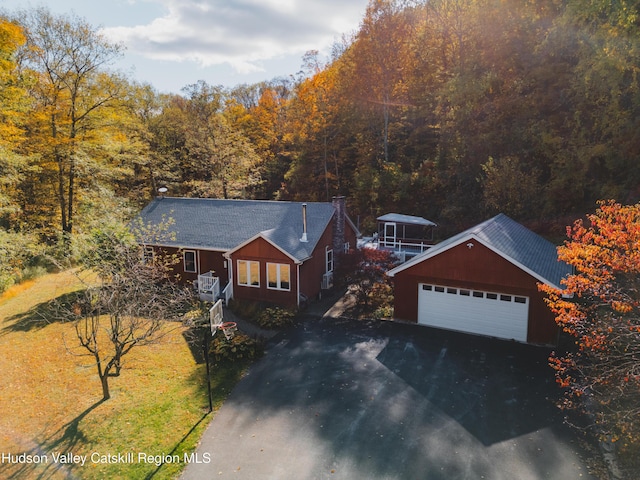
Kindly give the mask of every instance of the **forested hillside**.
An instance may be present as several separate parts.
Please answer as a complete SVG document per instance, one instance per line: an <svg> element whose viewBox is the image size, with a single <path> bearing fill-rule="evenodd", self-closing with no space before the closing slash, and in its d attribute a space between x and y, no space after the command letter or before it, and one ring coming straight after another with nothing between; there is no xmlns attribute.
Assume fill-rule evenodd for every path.
<svg viewBox="0 0 640 480"><path fill-rule="evenodd" d="M123 50L102 37L97 28L74 16L56 17L44 8L4 13L0 23L0 243L5 259L20 265L20 256L47 244L69 249L69 238L110 214L126 217L144 205L164 185L171 196L283 199L325 201L337 194L347 195L351 214L367 232L377 215L393 211L424 216L439 223L444 236L501 211L541 232L554 235L570 220L594 209L596 199L613 199L627 204L640 200L640 83L640 25L638 1L572 0L372 0L357 32L335 44L330 62L311 51L302 60L304 70L288 78L232 88L217 87L215 78L185 86L181 95L160 94L150 85L138 85L111 67Z"/></svg>

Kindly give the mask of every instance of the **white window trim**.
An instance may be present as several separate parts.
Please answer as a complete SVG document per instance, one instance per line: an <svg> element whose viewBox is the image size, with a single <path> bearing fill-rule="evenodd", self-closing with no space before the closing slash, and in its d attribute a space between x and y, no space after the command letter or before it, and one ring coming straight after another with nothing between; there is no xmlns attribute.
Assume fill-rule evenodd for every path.
<svg viewBox="0 0 640 480"><path fill-rule="evenodd" d="M348 254L350 251L350 242L345 242L343 245L343 252L344 254Z"/></svg>
<svg viewBox="0 0 640 480"><path fill-rule="evenodd" d="M155 258L155 250L152 246L144 245L143 248L142 252L143 262L146 263L149 261L153 262Z"/></svg>
<svg viewBox="0 0 640 480"><path fill-rule="evenodd" d="M333 249L328 246L327 246L325 250L325 273L328 273L333 272L334 268L334 260ZM331 261L329 261L329 254L331 254Z"/></svg>
<svg viewBox="0 0 640 480"><path fill-rule="evenodd" d="M236 264L237 266L237 285L239 286L255 288L260 288L261 279L260 278L260 262L251 260L238 259ZM251 277L251 264L256 264L258 267L258 283L255 285L250 283ZM248 283L240 283L240 274L241 270L240 263L244 261L246 265L244 273L246 274L247 281Z"/></svg>
<svg viewBox="0 0 640 480"><path fill-rule="evenodd" d="M184 250L183 253L183 269L185 273L197 273L197 254L195 250ZM193 270L187 270L187 265L186 256L189 252L193 254Z"/></svg>
<svg viewBox="0 0 640 480"><path fill-rule="evenodd" d="M289 264L271 263L267 262L267 289L273 290L284 291L291 291L291 269ZM289 271L289 288L284 288L281 286L282 282L281 275L281 267L287 267ZM270 286L269 277L269 266L272 265L276 267L276 282L277 286L275 287Z"/></svg>

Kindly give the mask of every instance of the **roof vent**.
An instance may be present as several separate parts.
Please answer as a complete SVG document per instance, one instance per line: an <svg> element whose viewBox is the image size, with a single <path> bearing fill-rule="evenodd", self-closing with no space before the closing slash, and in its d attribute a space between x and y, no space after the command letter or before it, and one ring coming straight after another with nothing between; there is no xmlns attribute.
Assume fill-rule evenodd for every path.
<svg viewBox="0 0 640 480"><path fill-rule="evenodd" d="M303 202L302 207L303 231L300 241L306 243L308 242L307 233L307 204Z"/></svg>

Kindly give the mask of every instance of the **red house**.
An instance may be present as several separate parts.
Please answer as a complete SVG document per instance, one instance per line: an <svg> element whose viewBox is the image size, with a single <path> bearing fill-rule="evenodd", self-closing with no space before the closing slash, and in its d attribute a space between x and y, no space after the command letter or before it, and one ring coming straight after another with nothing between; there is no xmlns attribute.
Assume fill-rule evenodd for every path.
<svg viewBox="0 0 640 480"><path fill-rule="evenodd" d="M560 288L560 281L572 271L570 266L558 260L555 246L505 215L501 214L436 245L405 263L391 270L388 275L394 278L395 290L394 318L430 326L536 344L553 344L557 342L558 329L553 316L537 287L539 282Z"/></svg>
<svg viewBox="0 0 640 480"><path fill-rule="evenodd" d="M286 306L299 306L304 300L317 297L321 290L330 288L333 284L333 271L340 255L355 247L359 232L347 215L345 197L335 197L331 203L181 198L160 197L154 200L140 213L143 224L157 225L169 221L172 234L167 240L142 242L150 252L161 250L182 255L182 261L176 268L182 280L196 285L203 299L212 301L219 297L263 301Z"/></svg>

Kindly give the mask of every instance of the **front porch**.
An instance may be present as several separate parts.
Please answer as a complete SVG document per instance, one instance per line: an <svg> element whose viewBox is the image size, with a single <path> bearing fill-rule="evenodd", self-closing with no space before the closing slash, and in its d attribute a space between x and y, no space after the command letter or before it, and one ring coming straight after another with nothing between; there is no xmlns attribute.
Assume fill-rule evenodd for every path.
<svg viewBox="0 0 640 480"><path fill-rule="evenodd" d="M213 272L206 272L208 273L198 275L198 279L193 283L198 292L200 300L214 303L221 299L228 305L229 301L233 296L232 284L229 282L221 291L221 283L219 277L214 276Z"/></svg>

